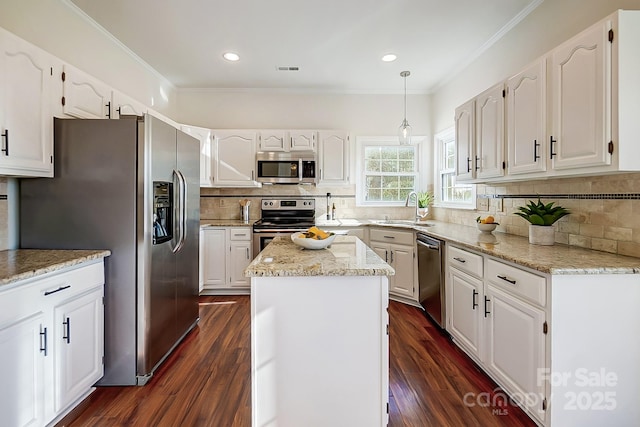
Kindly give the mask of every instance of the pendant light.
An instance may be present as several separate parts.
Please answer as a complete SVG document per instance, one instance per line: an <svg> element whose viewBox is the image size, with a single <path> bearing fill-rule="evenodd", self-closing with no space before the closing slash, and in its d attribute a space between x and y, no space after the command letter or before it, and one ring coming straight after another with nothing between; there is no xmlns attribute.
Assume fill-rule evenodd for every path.
<svg viewBox="0 0 640 427"><path fill-rule="evenodd" d="M409 145L412 143L411 139L412 133L412 129L407 120L406 115L406 77L410 75L410 71L401 71L400 76L404 78L404 118L398 130L399 139L400 145Z"/></svg>

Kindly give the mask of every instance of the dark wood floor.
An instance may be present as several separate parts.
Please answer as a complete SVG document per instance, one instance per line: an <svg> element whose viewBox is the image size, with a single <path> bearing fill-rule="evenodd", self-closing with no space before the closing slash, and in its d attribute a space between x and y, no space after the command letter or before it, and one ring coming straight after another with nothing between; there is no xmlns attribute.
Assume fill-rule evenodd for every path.
<svg viewBox="0 0 640 427"><path fill-rule="evenodd" d="M83 412L68 426L180 426L245 427L251 425L250 340L250 302L248 296L235 297L201 297L199 328L193 331L159 369L149 383L143 387L100 387L91 397ZM415 308L390 301L390 427L460 426L535 426L522 411L512 406L496 408L473 404L480 393L495 393L496 385L478 370L476 366Z"/></svg>

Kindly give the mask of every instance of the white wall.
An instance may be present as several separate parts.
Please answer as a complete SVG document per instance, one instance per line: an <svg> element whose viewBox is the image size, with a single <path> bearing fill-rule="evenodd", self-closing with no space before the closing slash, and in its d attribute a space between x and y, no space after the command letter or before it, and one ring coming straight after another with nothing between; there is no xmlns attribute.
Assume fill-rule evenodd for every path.
<svg viewBox="0 0 640 427"><path fill-rule="evenodd" d="M174 116L175 88L165 79L147 65L129 55L127 51L117 42L81 16L77 8L68 0L0 0L0 26L50 53L68 63L75 66L158 111L170 117Z"/></svg>
<svg viewBox="0 0 640 427"><path fill-rule="evenodd" d="M403 117L403 95L285 93L250 91L238 91L194 90L179 90L177 116L177 120L194 125L213 128L238 128L345 129L356 135L395 135ZM430 132L429 119L430 115L428 97L424 95L407 95L407 117L416 135Z"/></svg>
<svg viewBox="0 0 640 427"><path fill-rule="evenodd" d="M484 90L514 74L536 59L564 41L618 9L640 9L640 0L545 0L542 4L499 41L472 63L435 92L432 96L432 127L436 133L453 125L454 111L456 107Z"/></svg>

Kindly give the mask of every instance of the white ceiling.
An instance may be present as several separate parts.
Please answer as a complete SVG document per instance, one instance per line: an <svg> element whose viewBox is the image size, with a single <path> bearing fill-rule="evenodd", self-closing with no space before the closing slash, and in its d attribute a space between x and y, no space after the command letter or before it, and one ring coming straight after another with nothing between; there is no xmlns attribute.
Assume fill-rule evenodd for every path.
<svg viewBox="0 0 640 427"><path fill-rule="evenodd" d="M536 7L543 0L111 0L107 1L71 0L80 9L176 86L182 88L199 88L281 90L357 93L403 93L403 81L399 74L404 69L412 72L407 79L408 93L429 93L454 74ZM226 50L240 54L241 60L232 64L221 57ZM380 58L387 53L396 53L398 60L384 64ZM275 70L279 66L295 66L301 69L296 72Z"/></svg>

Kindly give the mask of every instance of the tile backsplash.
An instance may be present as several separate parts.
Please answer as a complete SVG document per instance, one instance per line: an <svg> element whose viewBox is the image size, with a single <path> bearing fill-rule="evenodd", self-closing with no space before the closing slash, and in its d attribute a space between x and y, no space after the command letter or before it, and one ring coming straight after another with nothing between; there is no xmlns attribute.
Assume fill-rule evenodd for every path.
<svg viewBox="0 0 640 427"><path fill-rule="evenodd" d="M488 210L466 210L439 208L432 208L432 218L442 221L468 225L473 225L477 216L493 215L500 224L497 231L528 237L528 222L513 214L530 200L536 201L539 195L543 203L553 202L570 210L572 215L564 217L555 224L555 242L629 256L640 257L640 173L630 173L592 177L568 178L513 183L477 185L477 198L488 200ZM500 211L500 201L503 205Z"/></svg>
<svg viewBox="0 0 640 427"><path fill-rule="evenodd" d="M251 200L250 209L250 219L259 219L261 214L260 203L262 198L277 197L313 197L316 202L316 218L325 218L327 213L327 193L331 193L330 205L336 204L336 218L397 219L405 219L410 218L414 215L415 207L357 207L355 200L355 185L347 185L336 187L319 187L308 185L266 185L261 188L235 188L223 189L201 188L200 214L202 219L240 219L240 212L239 201L243 199Z"/></svg>

